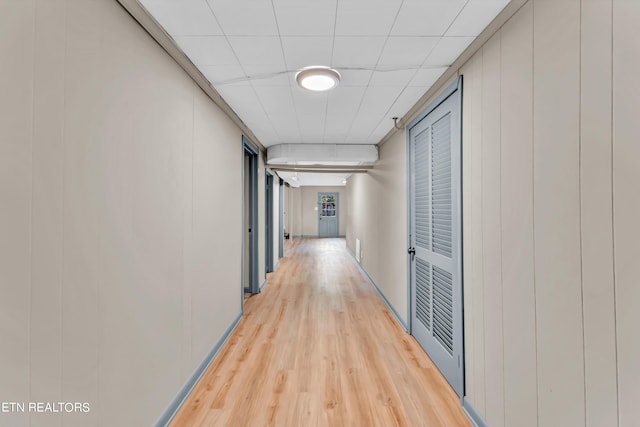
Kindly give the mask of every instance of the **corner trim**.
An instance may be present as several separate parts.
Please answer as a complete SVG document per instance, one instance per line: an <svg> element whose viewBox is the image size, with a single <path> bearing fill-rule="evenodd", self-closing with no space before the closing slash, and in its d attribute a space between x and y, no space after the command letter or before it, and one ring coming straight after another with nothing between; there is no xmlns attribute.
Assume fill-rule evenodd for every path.
<svg viewBox="0 0 640 427"><path fill-rule="evenodd" d="M263 282L262 281L262 285L261 283L259 287L259 292L262 292L263 288L265 287L267 283L267 279L265 278Z"/></svg>
<svg viewBox="0 0 640 427"><path fill-rule="evenodd" d="M203 360L191 376L186 382L154 425L157 427L165 427L169 425L182 406L213 361L239 324L243 316L241 312L227 329L222 336Z"/></svg>
<svg viewBox="0 0 640 427"><path fill-rule="evenodd" d="M351 250L347 247L347 251L351 256L360 270L365 276L380 296L394 316L396 320L400 325L404 331L408 333L408 329L406 324L399 315L393 306L368 273L363 267L357 260Z"/></svg>
<svg viewBox="0 0 640 427"><path fill-rule="evenodd" d="M467 416L474 425L476 427L488 427L488 426L481 416L478 413L466 397L462 398L462 404L463 410Z"/></svg>

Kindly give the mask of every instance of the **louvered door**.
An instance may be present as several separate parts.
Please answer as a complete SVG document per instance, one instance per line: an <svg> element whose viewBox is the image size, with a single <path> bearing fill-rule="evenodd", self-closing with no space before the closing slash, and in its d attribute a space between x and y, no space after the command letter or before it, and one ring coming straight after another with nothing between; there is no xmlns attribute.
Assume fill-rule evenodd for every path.
<svg viewBox="0 0 640 427"><path fill-rule="evenodd" d="M409 130L410 158L410 211L411 321L411 332L459 395L463 396L462 300L460 256L461 250L460 189L460 90L457 89Z"/></svg>

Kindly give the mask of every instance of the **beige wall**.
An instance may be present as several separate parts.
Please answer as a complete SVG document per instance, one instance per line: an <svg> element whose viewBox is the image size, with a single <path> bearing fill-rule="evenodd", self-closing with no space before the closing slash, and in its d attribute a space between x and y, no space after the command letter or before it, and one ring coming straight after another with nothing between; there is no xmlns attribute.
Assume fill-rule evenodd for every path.
<svg viewBox="0 0 640 427"><path fill-rule="evenodd" d="M361 243L361 264L392 305L403 322L407 322L407 260L406 256L407 244L407 215L406 138L404 132L398 132L386 143L380 147L379 155L380 159L374 169L365 174L353 174L347 181L346 193L349 206L346 221L346 239L348 249L355 255L357 238Z"/></svg>
<svg viewBox="0 0 640 427"><path fill-rule="evenodd" d="M637 115L640 86L639 2L628 0L534 0L527 3L459 70L464 77L463 108L463 198L466 389L467 399L490 426L633 426L640 416L640 366L639 312L635 306L640 299L640 265L636 259L640 251L640 187L640 126ZM393 223L386 208L381 215L372 211L373 201L388 198L402 210L406 204L406 183L399 185L395 196L370 174L349 179L348 190L352 205L347 232L348 246L353 250L355 236L364 240L363 265L399 312L406 313L406 276L400 258L405 256L399 241L407 238L403 210ZM394 144L405 150L405 132L400 132L381 147L379 164L374 173L393 159ZM401 236L396 245L371 241L373 235L384 233ZM392 176L384 181L406 179L403 153ZM385 273L397 279L389 284L382 278ZM399 224L391 231L384 230L391 223Z"/></svg>
<svg viewBox="0 0 640 427"><path fill-rule="evenodd" d="M291 229L291 237L296 236L302 235L302 227L303 223L302 218L302 205L301 201L302 193L302 188L300 187L296 188L292 187L290 189L290 205L289 203L291 213L289 218Z"/></svg>
<svg viewBox="0 0 640 427"><path fill-rule="evenodd" d="M30 415L33 425L151 425L160 415L241 310L242 145L240 131L115 1L57 0L1 0L0 9L0 206L0 401L85 401L91 404L90 414ZM29 425L29 417L0 414L0 425Z"/></svg>
<svg viewBox="0 0 640 427"><path fill-rule="evenodd" d="M345 187L337 186L304 186L297 188L292 188L292 213L291 218L292 224L293 236L318 236L318 192L339 192L339 236L345 236L348 207L348 199L345 192Z"/></svg>

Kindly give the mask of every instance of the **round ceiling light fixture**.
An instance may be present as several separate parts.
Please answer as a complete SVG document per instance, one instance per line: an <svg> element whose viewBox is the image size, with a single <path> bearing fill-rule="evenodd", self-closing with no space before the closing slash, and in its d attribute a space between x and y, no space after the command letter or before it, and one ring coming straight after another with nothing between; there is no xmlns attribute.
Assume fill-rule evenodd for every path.
<svg viewBox="0 0 640 427"><path fill-rule="evenodd" d="M306 67L296 73L296 81L299 86L305 89L313 91L325 91L330 90L338 86L341 77L338 71L329 67L323 66L309 66L311 67Z"/></svg>

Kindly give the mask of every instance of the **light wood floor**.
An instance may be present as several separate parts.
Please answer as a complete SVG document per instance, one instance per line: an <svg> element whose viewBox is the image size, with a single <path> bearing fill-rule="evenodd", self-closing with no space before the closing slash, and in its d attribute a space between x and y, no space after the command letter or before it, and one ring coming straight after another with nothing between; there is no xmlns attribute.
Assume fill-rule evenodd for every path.
<svg viewBox="0 0 640 427"><path fill-rule="evenodd" d="M287 241L285 254L276 272L270 274L265 291L246 300L244 318L174 419L173 426L471 426L461 408L460 401L414 339L404 332L346 250L344 239L296 239Z"/></svg>

